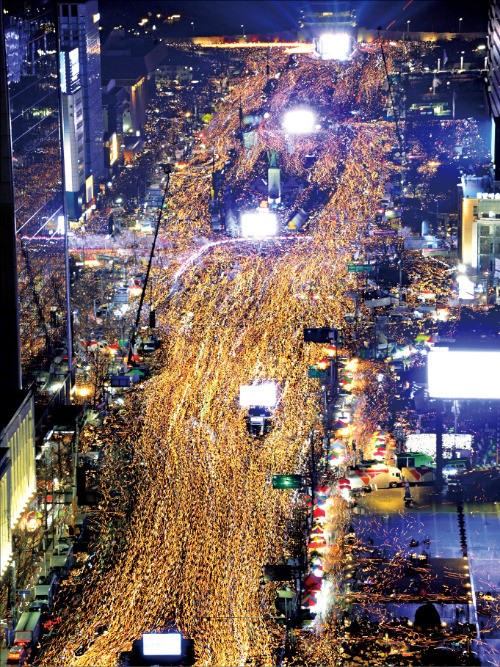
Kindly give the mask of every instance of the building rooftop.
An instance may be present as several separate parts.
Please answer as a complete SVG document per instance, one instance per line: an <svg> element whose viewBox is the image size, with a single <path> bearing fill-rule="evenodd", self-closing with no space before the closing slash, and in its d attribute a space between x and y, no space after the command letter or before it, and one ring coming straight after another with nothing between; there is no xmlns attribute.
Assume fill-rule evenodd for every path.
<svg viewBox="0 0 500 667"><path fill-rule="evenodd" d="M123 30L113 30L103 46L101 56L101 78L104 86L113 79L120 85L131 85L143 77L152 72L163 63L168 54L168 48L163 42L157 41L153 42L149 39L133 38L126 36Z"/></svg>
<svg viewBox="0 0 500 667"><path fill-rule="evenodd" d="M485 192L491 189L491 180L486 176L480 176L462 175L460 185L461 185L464 198L477 198L478 192Z"/></svg>

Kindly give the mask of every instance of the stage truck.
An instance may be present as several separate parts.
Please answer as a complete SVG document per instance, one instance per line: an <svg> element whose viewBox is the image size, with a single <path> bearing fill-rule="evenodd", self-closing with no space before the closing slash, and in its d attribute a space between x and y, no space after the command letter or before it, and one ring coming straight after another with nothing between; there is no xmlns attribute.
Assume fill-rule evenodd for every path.
<svg viewBox="0 0 500 667"><path fill-rule="evenodd" d="M397 455L397 466L401 473L403 479L413 485L422 484L433 484L435 481L435 462L433 457L427 454L420 452L406 452Z"/></svg>
<svg viewBox="0 0 500 667"><path fill-rule="evenodd" d="M374 461L362 461L359 465L350 467L346 476L351 483L351 490L361 489L367 491L378 489L383 489L401 487L403 483L402 479L401 472L397 467Z"/></svg>

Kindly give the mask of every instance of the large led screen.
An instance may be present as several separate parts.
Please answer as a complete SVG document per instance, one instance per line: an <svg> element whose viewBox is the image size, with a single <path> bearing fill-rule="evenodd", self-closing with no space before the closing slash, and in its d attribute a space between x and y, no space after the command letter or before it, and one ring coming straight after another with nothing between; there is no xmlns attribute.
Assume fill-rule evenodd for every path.
<svg viewBox="0 0 500 667"><path fill-rule="evenodd" d="M277 400L277 387L275 383L269 382L256 385L244 385L240 386L240 407L252 407L256 406L261 407L275 407Z"/></svg>
<svg viewBox="0 0 500 667"><path fill-rule="evenodd" d="M340 60L346 60L348 57L351 50L351 38L348 33L340 33L326 34L322 34L318 41L317 50L323 60L327 60L331 59Z"/></svg>
<svg viewBox="0 0 500 667"><path fill-rule="evenodd" d="M405 441L405 452L418 452L427 454L434 457L436 456L436 433L407 434ZM446 434L442 434L443 452L443 458L451 458L451 451L459 452L472 450L472 436L469 434Z"/></svg>
<svg viewBox="0 0 500 667"><path fill-rule="evenodd" d="M179 633L168 633L164 634L156 633L150 633L142 635L143 647L143 656L180 656L182 653L182 635Z"/></svg>
<svg viewBox="0 0 500 667"><path fill-rule="evenodd" d="M436 348L428 354L428 388L429 396L435 398L462 399L500 399L500 351L452 350L445 348Z"/></svg>
<svg viewBox="0 0 500 667"><path fill-rule="evenodd" d="M241 232L241 236L248 238L263 238L277 234L277 219L275 214L271 212L266 207L253 212L243 213L240 218Z"/></svg>

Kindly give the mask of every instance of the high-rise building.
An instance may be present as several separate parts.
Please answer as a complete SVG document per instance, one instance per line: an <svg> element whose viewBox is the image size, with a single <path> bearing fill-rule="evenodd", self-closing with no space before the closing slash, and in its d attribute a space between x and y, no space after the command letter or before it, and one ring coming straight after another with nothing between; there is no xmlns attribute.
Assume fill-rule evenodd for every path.
<svg viewBox="0 0 500 667"><path fill-rule="evenodd" d="M494 181L500 181L500 0L491 0L489 7L488 43L489 49L488 57L489 61L489 87L488 85L490 109L492 119L492 154L494 166Z"/></svg>
<svg viewBox="0 0 500 667"><path fill-rule="evenodd" d="M59 2L59 57L61 88L61 101L63 132L63 149L66 197L69 219L79 219L85 207L94 197L100 180L104 173L103 123L99 26L98 4L96 0L87 0L80 2Z"/></svg>
<svg viewBox="0 0 500 667"><path fill-rule="evenodd" d="M3 8L6 61L12 134L12 152L16 229L18 255L21 356L24 384L32 375L32 371L44 365L53 355L55 347L65 340L65 291L64 222L60 133L55 1L35 0L24 2L17 0L3 0Z"/></svg>
<svg viewBox="0 0 500 667"><path fill-rule="evenodd" d="M22 389L19 325L17 251L12 145L8 82L7 63L2 15L0 11L0 236L0 310L2 314L2 325L0 329L0 339L5 359L2 377L3 396L0 405L0 607L2 611L13 601L11 592L15 590L15 566L11 568L13 560L13 531L31 499L36 489L35 468L34 404L32 393ZM14 77L21 79L22 63ZM6 589L9 593L4 597Z"/></svg>

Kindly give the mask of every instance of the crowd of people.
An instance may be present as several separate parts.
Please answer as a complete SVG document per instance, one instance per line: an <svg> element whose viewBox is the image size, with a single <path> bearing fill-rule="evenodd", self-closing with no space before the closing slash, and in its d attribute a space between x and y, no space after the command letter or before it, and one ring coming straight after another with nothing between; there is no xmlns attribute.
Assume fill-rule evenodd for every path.
<svg viewBox="0 0 500 667"><path fill-rule="evenodd" d="M323 63L308 55L297 56L288 68L290 55L280 48L236 54L246 63L241 78L237 78L200 139L191 164L173 174L162 239L174 254L168 267L154 268L152 287L158 327L163 339L158 374L142 387L122 414L120 427L107 433L102 445L108 453L101 472L104 498L98 513L101 536L78 608L67 617L42 657L42 665L116 664L117 656L144 632L172 622L194 641L197 663L218 665L271 664L284 632L272 621L274 600L261 582L264 564L278 562L285 552L284 535L294 496L271 486L271 475L307 471L310 429L321 428L321 395L306 369L317 360L317 350L303 341L303 328L328 325L350 329L344 320L359 282L346 269L374 214L386 183L402 167L389 159L398 141L392 124L378 120L376 101L383 95L385 83L380 54L373 49L346 63ZM236 191L257 174L260 153L278 149L286 173L304 178L301 165L311 150L317 157L309 186L325 190L324 204L314 209L307 235L298 236L294 243L277 240L216 245L178 277L173 291L172 279L187 254L199 246L200 237L208 236L209 170L223 164ZM333 604L320 633L299 634L295 664L341 664L346 650ZM263 438L252 437L238 402L240 386L272 380L278 385L279 401L272 413L272 430ZM387 405L376 390L378 366L365 362L360 390L368 396L358 404L356 443L362 451ZM320 104L324 130L313 137L299 139L290 154L281 124L282 109L297 102ZM238 136L241 115L262 109L262 91L269 77L280 73L275 94L265 103L270 117L259 127L256 148L245 150ZM414 261L413 269L422 288L439 271ZM130 460L116 465L116 448L126 446Z"/></svg>

